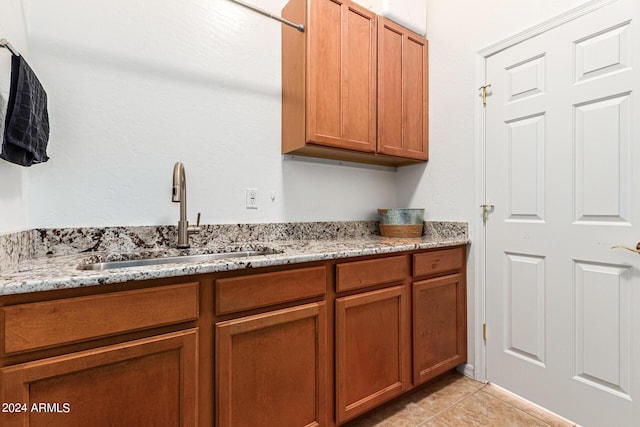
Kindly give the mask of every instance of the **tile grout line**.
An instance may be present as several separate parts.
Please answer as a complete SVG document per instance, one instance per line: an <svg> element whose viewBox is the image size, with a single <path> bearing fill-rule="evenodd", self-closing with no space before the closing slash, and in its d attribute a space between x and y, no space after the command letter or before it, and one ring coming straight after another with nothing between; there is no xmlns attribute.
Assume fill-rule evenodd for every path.
<svg viewBox="0 0 640 427"><path fill-rule="evenodd" d="M580 427L578 424L570 420L568 420L557 414L535 403L523 398L520 396L507 390L504 390L508 393L511 394L514 398L519 399L535 407L544 412L548 413L549 416L556 417L563 420L572 425L572 427ZM528 411L520 410L526 413L535 418L553 427L553 425L544 420L537 415ZM519 409L514 406L499 396L495 396L485 391L486 394L496 398L514 408ZM487 383L488 386L491 383ZM502 388L497 386L495 387Z"/></svg>
<svg viewBox="0 0 640 427"><path fill-rule="evenodd" d="M515 410L523 413L529 416L534 418L538 421L550 427L554 427L546 421L542 419L538 416L534 414L519 408L515 406L503 399L497 396L495 396L485 391L482 392L486 394L486 395L499 401L505 404Z"/></svg>
<svg viewBox="0 0 640 427"><path fill-rule="evenodd" d="M478 388L472 392L461 398L450 405L439 411L424 421L414 427L418 427L424 425L430 421L436 418L441 414L459 404L463 401L469 398L474 395L487 385L482 385L482 386Z"/></svg>

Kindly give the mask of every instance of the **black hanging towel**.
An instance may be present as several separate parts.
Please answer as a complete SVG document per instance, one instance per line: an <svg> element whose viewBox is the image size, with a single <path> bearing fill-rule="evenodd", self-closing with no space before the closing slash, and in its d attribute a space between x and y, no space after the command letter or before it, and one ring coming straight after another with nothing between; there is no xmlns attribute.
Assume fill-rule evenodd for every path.
<svg viewBox="0 0 640 427"><path fill-rule="evenodd" d="M47 94L33 71L21 55L12 55L11 72L11 82L9 98L5 120L4 136L0 158L24 166L45 162L49 159L46 152L49 136L49 121L47 107Z"/></svg>

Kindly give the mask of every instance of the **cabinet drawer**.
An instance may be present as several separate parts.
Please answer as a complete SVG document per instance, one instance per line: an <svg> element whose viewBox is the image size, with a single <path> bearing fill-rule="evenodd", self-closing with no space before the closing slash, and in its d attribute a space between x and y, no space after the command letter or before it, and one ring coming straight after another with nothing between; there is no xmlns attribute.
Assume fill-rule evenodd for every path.
<svg viewBox="0 0 640 427"><path fill-rule="evenodd" d="M336 265L336 290L339 292L381 284L400 281L409 275L408 256L394 256L391 257L346 263Z"/></svg>
<svg viewBox="0 0 640 427"><path fill-rule="evenodd" d="M0 415L3 426L101 426L197 426L198 332L196 328L63 355L0 368L0 394L5 402L19 402L30 406L40 402L56 402L57 409L8 413Z"/></svg>
<svg viewBox="0 0 640 427"><path fill-rule="evenodd" d="M199 313L198 292L198 282L183 284L73 298L3 307L1 311L4 322L4 354L21 352L108 336L116 334L194 320L198 318Z"/></svg>
<svg viewBox="0 0 640 427"><path fill-rule="evenodd" d="M458 270L463 267L464 259L464 251L460 248L453 248L455 249L440 250L426 253L414 254L413 271L413 276L419 276L430 275L445 272Z"/></svg>
<svg viewBox="0 0 640 427"><path fill-rule="evenodd" d="M300 269L258 274L239 277L220 279L216 280L215 292L216 314L221 315L314 297L324 295L326 290L326 267L312 267Z"/></svg>

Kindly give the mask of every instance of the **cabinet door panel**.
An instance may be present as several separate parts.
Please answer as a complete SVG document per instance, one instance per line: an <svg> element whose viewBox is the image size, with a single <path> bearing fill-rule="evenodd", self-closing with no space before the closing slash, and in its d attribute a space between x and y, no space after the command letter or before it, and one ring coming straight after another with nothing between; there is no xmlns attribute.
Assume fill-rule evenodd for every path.
<svg viewBox="0 0 640 427"><path fill-rule="evenodd" d="M405 286L395 287L336 299L336 402L337 422L341 423L358 415L402 393L408 386L408 379L410 359L410 344L408 336L408 304Z"/></svg>
<svg viewBox="0 0 640 427"><path fill-rule="evenodd" d="M0 370L1 402L22 402L27 404L27 412L16 414L0 413L3 426L62 426L67 427L93 425L104 426L146 426L159 425L176 426L197 424L196 396L197 392L197 329L164 335L3 368Z"/></svg>
<svg viewBox="0 0 640 427"><path fill-rule="evenodd" d="M308 85L307 139L311 141L338 144L342 138L342 33L341 29L342 21L342 3L329 0L311 0L311 24L307 29L309 38Z"/></svg>
<svg viewBox="0 0 640 427"><path fill-rule="evenodd" d="M345 146L357 150L374 152L376 140L376 123L375 119L376 107L376 81L375 16L369 12L365 11L353 4L347 3L347 7L343 8L344 14L343 19L345 23L343 27L345 32L343 44L344 56L343 82L344 106L343 113Z"/></svg>
<svg viewBox="0 0 640 427"><path fill-rule="evenodd" d="M379 18L378 33L378 54L379 58L378 71L378 151L387 154L401 154L403 141L403 72L402 55L403 33L394 26L385 25L383 20Z"/></svg>
<svg viewBox="0 0 640 427"><path fill-rule="evenodd" d="M311 143L368 152L375 152L376 135L375 108L376 104L375 65L376 61L375 38L376 31L375 14L349 1L327 0L311 0L310 25L308 29L309 39L307 65L308 79L307 140Z"/></svg>
<svg viewBox="0 0 640 427"><path fill-rule="evenodd" d="M428 160L428 45L427 40L384 18L378 17L378 149L379 153L420 160Z"/></svg>
<svg viewBox="0 0 640 427"><path fill-rule="evenodd" d="M466 293L463 276L458 274L413 283L413 312L414 384L422 383L466 361Z"/></svg>
<svg viewBox="0 0 640 427"><path fill-rule="evenodd" d="M271 426L292 427L325 425L327 392L326 387L326 304L322 302L271 312L216 324L216 371L217 425L227 427L252 426Z"/></svg>
<svg viewBox="0 0 640 427"><path fill-rule="evenodd" d="M428 65L427 42L423 39L409 36L404 39L403 61L404 83L404 94L405 128L404 141L405 155L420 159L428 159Z"/></svg>

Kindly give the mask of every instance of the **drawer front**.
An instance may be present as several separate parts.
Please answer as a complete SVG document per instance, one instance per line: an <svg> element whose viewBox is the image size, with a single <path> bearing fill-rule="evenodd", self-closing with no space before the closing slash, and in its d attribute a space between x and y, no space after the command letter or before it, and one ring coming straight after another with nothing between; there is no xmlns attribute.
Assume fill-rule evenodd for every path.
<svg viewBox="0 0 640 427"><path fill-rule="evenodd" d="M326 289L326 267L312 267L293 270L258 274L239 277L220 279L216 280L215 293L216 315L226 314L314 297L325 295Z"/></svg>
<svg viewBox="0 0 640 427"><path fill-rule="evenodd" d="M4 353L9 354L93 339L117 334L194 320L199 317L198 282L183 284L65 299L8 306L1 309L4 320Z"/></svg>
<svg viewBox="0 0 640 427"><path fill-rule="evenodd" d="M336 290L339 292L367 287L375 285L400 281L404 280L409 274L409 258L406 256L395 256L391 257L346 263L336 265Z"/></svg>
<svg viewBox="0 0 640 427"><path fill-rule="evenodd" d="M413 276L422 276L454 271L459 270L463 267L464 261L464 253L463 248L455 248L453 249L449 249L417 254L414 254L413 271Z"/></svg>

